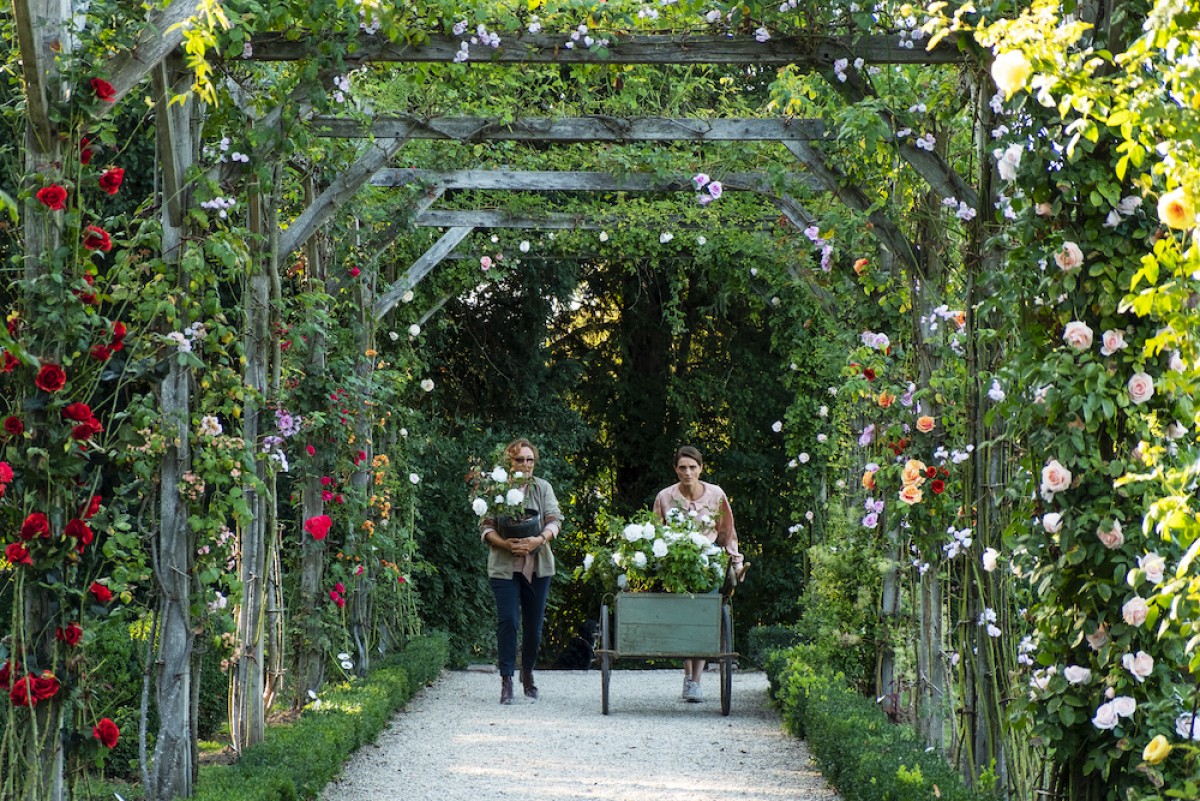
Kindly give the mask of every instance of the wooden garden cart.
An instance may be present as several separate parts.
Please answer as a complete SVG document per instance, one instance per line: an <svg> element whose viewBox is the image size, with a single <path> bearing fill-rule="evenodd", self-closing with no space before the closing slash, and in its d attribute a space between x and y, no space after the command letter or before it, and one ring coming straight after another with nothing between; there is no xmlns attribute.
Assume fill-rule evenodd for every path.
<svg viewBox="0 0 1200 801"><path fill-rule="evenodd" d="M727 582L725 592L705 594L622 592L616 594L612 610L607 603L602 605L600 620L600 647L597 651L601 673L601 712L609 714L609 688L613 663L619 658L661 659L670 658L700 658L720 662L721 714L728 717L731 706L732 674L737 653L733 652L733 632L730 608L731 584Z"/></svg>

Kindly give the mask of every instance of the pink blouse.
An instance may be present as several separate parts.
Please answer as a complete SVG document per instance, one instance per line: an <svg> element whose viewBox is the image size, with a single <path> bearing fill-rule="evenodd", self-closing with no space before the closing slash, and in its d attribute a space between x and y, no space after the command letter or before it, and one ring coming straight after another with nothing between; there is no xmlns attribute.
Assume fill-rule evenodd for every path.
<svg viewBox="0 0 1200 801"><path fill-rule="evenodd" d="M745 560L740 551L731 506L725 493L719 486L700 481L703 492L697 500L688 499L682 494L678 483L668 487L659 492L654 502L653 511L659 519L665 522L669 509L677 508L687 513L694 513L702 534L726 551L735 570Z"/></svg>

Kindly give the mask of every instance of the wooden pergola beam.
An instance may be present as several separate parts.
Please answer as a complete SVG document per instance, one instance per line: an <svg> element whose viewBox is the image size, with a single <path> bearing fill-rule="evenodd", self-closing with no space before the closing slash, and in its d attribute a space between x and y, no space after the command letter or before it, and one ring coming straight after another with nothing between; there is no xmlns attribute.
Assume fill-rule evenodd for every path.
<svg viewBox="0 0 1200 801"><path fill-rule="evenodd" d="M370 145L350 167L342 171L329 187L285 230L280 233L278 252L282 258L297 250L348 200L404 145L405 139L395 140L380 140Z"/></svg>
<svg viewBox="0 0 1200 801"><path fill-rule="evenodd" d="M451 140L463 142L505 141L571 143L584 142L608 142L612 143L684 141L708 142L719 141L788 141L832 138L832 134L822 120L779 118L727 118L721 119L652 117L624 118L601 116L556 119L548 118L523 118L505 124L492 118L442 117L423 119L407 116L378 117L369 124L350 118L323 116L312 119L312 131L317 136L347 138L364 137Z"/></svg>
<svg viewBox="0 0 1200 801"><path fill-rule="evenodd" d="M777 35L765 42L757 42L753 36L691 35L643 35L625 36L593 31L593 37L611 39L605 57L581 47L566 49L567 34L530 34L522 32L505 36L500 47L472 46L470 60L481 63L628 64L723 64L774 68L791 65L812 69L830 67L836 59L861 59L870 64L959 64L971 58L959 50L956 36L944 38L933 50L901 47L898 35L833 36ZM303 61L336 46L348 64L371 62L454 62L466 37L433 35L420 45L389 41L386 37L361 34L340 38L335 44L316 36L294 41L289 33L268 33L252 36L252 61Z"/></svg>
<svg viewBox="0 0 1200 801"><path fill-rule="evenodd" d="M182 43L184 34L183 23L196 15L200 5L200 0L175 0L168 7L151 13L134 47L111 58L106 67L118 101L131 91L137 84Z"/></svg>
<svg viewBox="0 0 1200 801"><path fill-rule="evenodd" d="M473 230L473 226L456 226L449 230L415 262L409 268L404 275L379 296L374 305L374 313L377 320L387 314L401 299L405 292L413 288Z"/></svg>
<svg viewBox="0 0 1200 801"><path fill-rule="evenodd" d="M527 215L495 210L429 210L414 218L413 225L421 227L462 228L499 228L565 230L571 229L598 230L603 226L593 218L581 214L549 213L538 215Z"/></svg>
<svg viewBox="0 0 1200 801"><path fill-rule="evenodd" d="M379 171L371 178L371 185L383 187L401 187L415 182L426 183L443 191L464 190L549 191L652 192L696 191L691 177L684 175L662 177L651 174L616 175L605 172L567 171L522 171L490 170L438 171L407 168L397 169L387 168ZM718 176L723 188L730 191L748 191L768 194L772 192L771 178L761 173L732 173ZM825 187L804 172L788 175L788 180L823 191Z"/></svg>

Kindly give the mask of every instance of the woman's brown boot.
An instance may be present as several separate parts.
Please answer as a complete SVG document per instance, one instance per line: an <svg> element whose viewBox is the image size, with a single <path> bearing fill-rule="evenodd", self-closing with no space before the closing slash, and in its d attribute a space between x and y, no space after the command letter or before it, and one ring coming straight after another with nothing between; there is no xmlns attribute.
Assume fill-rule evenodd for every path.
<svg viewBox="0 0 1200 801"><path fill-rule="evenodd" d="M511 705L514 703L513 690L513 680L511 676L502 676L502 686L500 699L500 703L504 705Z"/></svg>
<svg viewBox="0 0 1200 801"><path fill-rule="evenodd" d="M522 668L521 673L521 679L525 696L536 701L539 696L539 692L533 681L532 671Z"/></svg>

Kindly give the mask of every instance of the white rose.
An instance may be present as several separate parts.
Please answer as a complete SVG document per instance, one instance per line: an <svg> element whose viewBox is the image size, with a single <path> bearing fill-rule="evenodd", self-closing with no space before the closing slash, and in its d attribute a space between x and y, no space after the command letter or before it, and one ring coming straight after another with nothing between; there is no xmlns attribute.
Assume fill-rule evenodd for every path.
<svg viewBox="0 0 1200 801"><path fill-rule="evenodd" d="M1080 248L1075 242L1064 242L1062 249L1056 253L1054 257L1057 265L1064 273L1075 269L1079 267L1083 264L1083 254Z"/></svg>
<svg viewBox="0 0 1200 801"><path fill-rule="evenodd" d="M1178 716L1176 720L1176 730L1180 737L1185 740L1200 741L1200 718L1190 713L1185 713Z"/></svg>
<svg viewBox="0 0 1200 801"><path fill-rule="evenodd" d="M1127 389L1131 401L1136 404L1142 404L1149 400L1154 394L1154 383L1152 378L1145 372L1136 372L1129 380L1127 384Z"/></svg>
<svg viewBox="0 0 1200 801"><path fill-rule="evenodd" d="M1099 352L1105 356L1109 356L1119 350L1123 349L1128 346L1124 339L1124 331L1117 329L1110 329L1102 333L1102 346Z"/></svg>
<svg viewBox="0 0 1200 801"><path fill-rule="evenodd" d="M1177 350L1172 352L1169 361L1169 367L1172 371L1179 372L1183 372L1186 366L1182 358L1180 351Z"/></svg>
<svg viewBox="0 0 1200 801"><path fill-rule="evenodd" d="M798 459L801 464L806 464L810 461L810 457L808 453L802 453L798 455Z"/></svg>
<svg viewBox="0 0 1200 801"><path fill-rule="evenodd" d="M989 547L982 553L982 563L983 569L987 572L992 572L996 569L999 553L996 549Z"/></svg>
<svg viewBox="0 0 1200 801"><path fill-rule="evenodd" d="M646 540L650 540L654 538L656 534L656 529L653 523L646 522L642 526L642 538Z"/></svg>
<svg viewBox="0 0 1200 801"><path fill-rule="evenodd" d="M414 299L414 295L413 291L409 290L402 295L401 299L403 303L410 303Z"/></svg>
<svg viewBox="0 0 1200 801"><path fill-rule="evenodd" d="M1046 669L1035 671L1031 677L1030 682L1031 687L1043 691L1048 688L1051 678L1056 672L1053 666Z"/></svg>
<svg viewBox="0 0 1200 801"><path fill-rule="evenodd" d="M1071 665L1064 668L1063 675L1070 684L1083 684L1087 683L1091 680L1092 674L1091 669L1076 665Z"/></svg>
<svg viewBox="0 0 1200 801"><path fill-rule="evenodd" d="M1129 696L1119 696L1112 699L1111 703L1116 714L1121 717L1131 717L1136 710L1137 704L1136 700Z"/></svg>
<svg viewBox="0 0 1200 801"><path fill-rule="evenodd" d="M512 506L520 506L524 501L525 496L523 491L519 488L514 487L508 490L505 497L506 504Z"/></svg>
<svg viewBox="0 0 1200 801"><path fill-rule="evenodd" d="M419 325L415 323L409 326L408 332L411 337L416 337L420 335L421 329Z"/></svg>
<svg viewBox="0 0 1200 801"><path fill-rule="evenodd" d="M645 568L647 564L647 558L645 553L640 551L634 552L633 558L634 566L640 569Z"/></svg>
<svg viewBox="0 0 1200 801"><path fill-rule="evenodd" d="M662 558L668 555L668 545L662 538L656 538L652 545L652 552L656 558Z"/></svg>
<svg viewBox="0 0 1200 801"><path fill-rule="evenodd" d="M771 427L773 432L778 433L782 431L783 425L781 421L775 421Z"/></svg>
<svg viewBox="0 0 1200 801"><path fill-rule="evenodd" d="M696 532L692 532L688 534L688 539L699 548L704 549L708 547L710 543L705 536Z"/></svg>
<svg viewBox="0 0 1200 801"><path fill-rule="evenodd" d="M1064 491L1069 488L1072 480L1071 472L1056 460L1050 460L1043 469L1041 485L1042 489L1052 493Z"/></svg>
<svg viewBox="0 0 1200 801"><path fill-rule="evenodd" d="M1117 726L1119 722L1119 717L1112 701L1103 704L1097 709L1092 722L1096 728L1104 730L1111 730Z"/></svg>
<svg viewBox="0 0 1200 801"><path fill-rule="evenodd" d="M1106 529L1102 526L1098 527L1096 532L1097 536L1103 545L1108 549L1113 550L1120 547L1124 544L1124 538L1121 524L1119 520L1114 520L1111 527Z"/></svg>
<svg viewBox="0 0 1200 801"><path fill-rule="evenodd" d="M585 572L590 570L594 563L595 557L593 554L590 553L585 555L583 562L583 569Z"/></svg>
<svg viewBox="0 0 1200 801"><path fill-rule="evenodd" d="M480 497L476 497L472 503L472 509L476 515L481 517L486 514L488 507L487 501Z"/></svg>
<svg viewBox="0 0 1200 801"><path fill-rule="evenodd" d="M818 410L818 416L825 418L828 414L828 406L821 406Z"/></svg>
<svg viewBox="0 0 1200 801"><path fill-rule="evenodd" d="M1064 330L1063 337L1063 341L1075 349L1080 351L1089 349L1093 343L1093 331L1089 326L1080 321L1072 321L1067 324Z"/></svg>
<svg viewBox="0 0 1200 801"><path fill-rule="evenodd" d="M503 467L495 465L489 476L494 481L498 483L503 483L508 481L508 473Z"/></svg>
<svg viewBox="0 0 1200 801"><path fill-rule="evenodd" d="M630 542L638 542L642 537L642 528L640 524L628 524L623 531L623 535L626 540Z"/></svg>
<svg viewBox="0 0 1200 801"><path fill-rule="evenodd" d="M1094 651L1098 651L1108 643L1109 639L1107 627L1101 625L1091 634L1086 637L1090 647Z"/></svg>
<svg viewBox="0 0 1200 801"><path fill-rule="evenodd" d="M1062 517L1061 513L1053 512L1043 516L1042 521L1043 528L1047 533L1056 534L1060 532L1062 527Z"/></svg>
<svg viewBox="0 0 1200 801"><path fill-rule="evenodd" d="M434 388L434 384L433 380L428 378L421 381L420 385L423 391L427 392L431 392Z"/></svg>
<svg viewBox="0 0 1200 801"><path fill-rule="evenodd" d="M1188 429L1177 421L1173 421L1167 428L1165 434L1168 439L1172 441L1176 441L1187 435Z"/></svg>
<svg viewBox="0 0 1200 801"><path fill-rule="evenodd" d="M1163 574L1167 569L1167 560L1153 552L1138 557L1138 567L1146 571L1146 578L1153 584L1157 584L1163 580Z"/></svg>
<svg viewBox="0 0 1200 801"><path fill-rule="evenodd" d="M1002 150L998 148L992 153L997 161L997 169L1002 180L1011 181L1015 180L1023 152L1023 146L1015 143Z"/></svg>
<svg viewBox="0 0 1200 801"><path fill-rule="evenodd" d="M609 234L605 231L601 231L598 238L601 243L609 241Z"/></svg>
<svg viewBox="0 0 1200 801"><path fill-rule="evenodd" d="M1152 656L1143 651L1139 651L1136 655L1129 653L1124 654L1122 658L1122 666L1134 676L1138 683L1142 683L1145 679L1151 675L1154 665L1154 660Z"/></svg>
<svg viewBox="0 0 1200 801"><path fill-rule="evenodd" d="M1125 622L1131 626L1140 626L1146 621L1149 609L1147 601L1139 596L1135 596L1124 604L1122 608L1122 615Z"/></svg>

